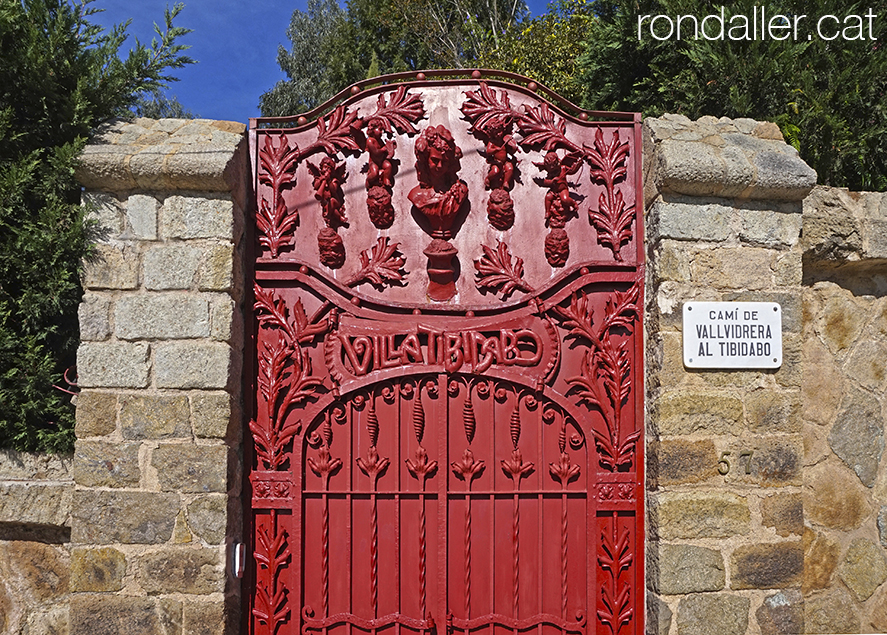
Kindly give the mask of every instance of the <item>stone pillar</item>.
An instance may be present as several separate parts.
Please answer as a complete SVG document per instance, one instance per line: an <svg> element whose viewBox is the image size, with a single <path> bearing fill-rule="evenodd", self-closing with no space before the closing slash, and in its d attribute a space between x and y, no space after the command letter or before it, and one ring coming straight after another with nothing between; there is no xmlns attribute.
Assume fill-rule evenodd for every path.
<svg viewBox="0 0 887 635"><path fill-rule="evenodd" d="M78 175L102 232L95 258L88 263L83 279L86 294L80 307L81 343L78 353L78 396L71 532L71 630L72 634L239 633L240 584L231 571L232 544L242 538L241 482L242 478L243 238L248 172L244 125L230 122L139 119L105 126L85 150Z"/></svg>
<svg viewBox="0 0 887 635"><path fill-rule="evenodd" d="M803 632L802 584L804 519L802 501L804 446L801 406L802 295L801 202L815 184L816 175L783 140L775 124L704 117L694 123L683 116L668 115L645 121L646 213L650 269L647 313L648 503L648 633L706 635ZM684 368L682 357L682 305L694 301L773 301L783 306L783 364L778 370L725 372ZM727 458L731 468L725 476L717 472L719 459Z"/></svg>

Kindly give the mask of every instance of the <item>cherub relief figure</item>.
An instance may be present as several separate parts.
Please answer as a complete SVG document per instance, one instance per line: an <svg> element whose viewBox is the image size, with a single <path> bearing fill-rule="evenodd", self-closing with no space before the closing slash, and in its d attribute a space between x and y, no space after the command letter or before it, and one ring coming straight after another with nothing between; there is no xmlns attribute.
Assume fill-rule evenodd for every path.
<svg viewBox="0 0 887 635"><path fill-rule="evenodd" d="M502 189L510 192L514 184L516 162L514 155L518 149L518 145L510 133L511 124L503 119L494 118L481 130L486 138L484 155L490 167L484 181L485 188L489 190Z"/></svg>
<svg viewBox="0 0 887 635"><path fill-rule="evenodd" d="M416 163L419 185L413 188L408 195L409 199L428 221L433 230L432 237L448 241L452 236L452 225L467 199L468 189L464 181L458 179L457 173L460 168L461 150L456 144L450 131L443 126L430 126L424 130L415 143Z"/></svg>
<svg viewBox="0 0 887 635"><path fill-rule="evenodd" d="M344 195L341 187L345 180L345 163L337 164L335 160L329 157L324 157L318 166L308 161L308 167L313 179L313 187L315 191L315 197L321 204L323 218L327 226L334 229L338 226L348 226L348 221L344 207Z"/></svg>
<svg viewBox="0 0 887 635"><path fill-rule="evenodd" d="M396 145L394 140L383 141L384 126L382 121L377 118L372 118L367 122L366 139L366 149L370 158L366 180L366 189L370 190L373 186L381 186L387 188L393 187L394 165L393 161Z"/></svg>
<svg viewBox="0 0 887 635"><path fill-rule="evenodd" d="M545 197L545 214L546 226L557 228L563 228L567 220L577 209L577 203L570 194L567 177L577 173L582 165L581 156L577 153L569 153L561 159L553 149L546 154L542 163L534 163L538 168L546 173L546 177L536 177L535 179L541 186L550 188Z"/></svg>

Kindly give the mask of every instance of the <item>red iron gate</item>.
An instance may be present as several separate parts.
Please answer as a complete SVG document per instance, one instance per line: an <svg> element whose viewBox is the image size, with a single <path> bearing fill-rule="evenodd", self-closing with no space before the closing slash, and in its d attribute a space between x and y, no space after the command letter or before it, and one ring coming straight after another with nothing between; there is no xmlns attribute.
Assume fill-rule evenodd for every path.
<svg viewBox="0 0 887 635"><path fill-rule="evenodd" d="M642 288L644 280L639 115L582 112L576 117L540 98L544 90L523 78L506 74L441 72L380 78L352 88L350 98L295 120L255 120L251 127L256 213L254 393L248 480L250 511L247 632L256 634L463 633L563 635L570 633L642 634L643 628Z"/></svg>

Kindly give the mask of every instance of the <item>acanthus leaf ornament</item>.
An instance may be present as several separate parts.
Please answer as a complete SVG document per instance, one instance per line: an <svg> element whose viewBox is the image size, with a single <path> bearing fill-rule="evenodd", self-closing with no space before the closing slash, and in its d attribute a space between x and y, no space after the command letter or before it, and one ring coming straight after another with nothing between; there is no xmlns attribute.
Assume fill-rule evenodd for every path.
<svg viewBox="0 0 887 635"><path fill-rule="evenodd" d="M378 238L376 244L369 250L362 251L359 256L361 268L346 281L345 285L349 287L355 287L365 282L378 286L401 282L407 273L401 270L407 261L398 251L399 243L390 243L388 236Z"/></svg>
<svg viewBox="0 0 887 635"><path fill-rule="evenodd" d="M486 245L481 244L484 254L480 259L474 261L474 265L477 270L476 277L476 284L479 289L489 289L502 294L503 299L508 297L516 289L530 294L534 289L523 278L523 260L518 257L512 264L512 256L506 243L500 241L495 251Z"/></svg>
<svg viewBox="0 0 887 635"><path fill-rule="evenodd" d="M392 127L403 133L415 134L417 130L413 124L426 117L421 95L417 94L410 94L406 85L399 85L387 103L383 94L378 96L376 110L366 118L367 122L378 118L386 132L391 132Z"/></svg>
<svg viewBox="0 0 887 635"><path fill-rule="evenodd" d="M258 527L257 532L257 544L253 555L258 565L267 570L270 583L266 580L259 581L256 586L255 605L252 612L255 617L268 625L270 633L276 633L278 626L288 620L291 612L287 602L288 589L280 579L280 572L288 563L291 555L287 541L287 532L276 527L272 536L265 527ZM276 513L272 513L272 520L276 523Z"/></svg>
<svg viewBox="0 0 887 635"><path fill-rule="evenodd" d="M618 529L618 515L611 516L612 534L604 530L601 535L601 551L597 562L605 572L601 585L601 596L605 608L597 611L598 619L609 628L613 635L617 635L620 630L631 621L634 615L631 599L631 587L625 580L620 588L622 573L632 565L633 561L629 531L625 528L620 535Z"/></svg>
<svg viewBox="0 0 887 635"><path fill-rule="evenodd" d="M276 258L279 254L280 249L286 242L299 218L297 209L289 211L283 197L283 190L295 184L295 170L301 157L298 146L291 147L283 134L278 136L276 146L271 135L266 136L264 145L259 154L260 167L259 182L271 188L271 202L262 197L256 219L257 225L262 234L259 238L260 243L270 250L272 258Z"/></svg>
<svg viewBox="0 0 887 635"><path fill-rule="evenodd" d="M594 147L584 146L585 157L592 166L591 173L592 179L601 182L605 185L605 191L600 194L598 211L589 208L589 219L598 231L598 239L601 244L611 249L617 262L622 260L620 252L622 246L633 238L632 226L635 216L635 205L626 206L622 192L616 190L616 182L625 178L627 174L627 160L629 152L628 142L620 143L619 130L614 131L612 141L609 147L604 141L601 128L596 131Z"/></svg>

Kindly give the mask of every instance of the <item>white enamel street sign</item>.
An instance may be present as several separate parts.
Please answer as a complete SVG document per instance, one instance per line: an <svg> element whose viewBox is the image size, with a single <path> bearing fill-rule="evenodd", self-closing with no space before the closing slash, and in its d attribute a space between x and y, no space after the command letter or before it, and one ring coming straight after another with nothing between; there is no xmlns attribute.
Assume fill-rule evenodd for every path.
<svg viewBox="0 0 887 635"><path fill-rule="evenodd" d="M771 302L688 302L683 305L683 364L689 368L755 369L780 368L782 361L782 338L781 305Z"/></svg>

